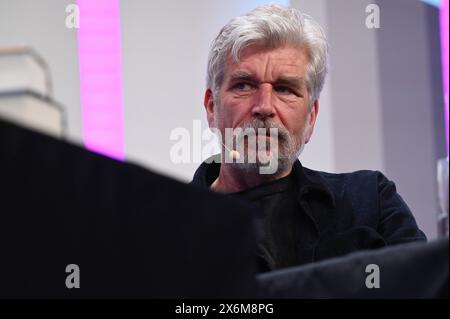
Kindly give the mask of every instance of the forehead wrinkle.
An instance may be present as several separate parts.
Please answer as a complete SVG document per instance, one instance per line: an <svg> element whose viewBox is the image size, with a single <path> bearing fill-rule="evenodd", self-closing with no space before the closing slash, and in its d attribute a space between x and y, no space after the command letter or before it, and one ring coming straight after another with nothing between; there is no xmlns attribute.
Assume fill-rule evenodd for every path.
<svg viewBox="0 0 450 319"><path fill-rule="evenodd" d="M253 53L252 50L245 50L238 61L233 61L231 56L226 57L229 63L227 68L232 72L228 74L227 78L230 80L239 80L239 78L253 80L259 82L277 82L280 80L288 79L285 83L294 84L297 82L296 86L302 88L306 86L306 82L301 75L302 64L291 58L296 58L295 51L283 56L284 55L265 55L265 53L272 50L263 50ZM264 76L261 79L259 75Z"/></svg>

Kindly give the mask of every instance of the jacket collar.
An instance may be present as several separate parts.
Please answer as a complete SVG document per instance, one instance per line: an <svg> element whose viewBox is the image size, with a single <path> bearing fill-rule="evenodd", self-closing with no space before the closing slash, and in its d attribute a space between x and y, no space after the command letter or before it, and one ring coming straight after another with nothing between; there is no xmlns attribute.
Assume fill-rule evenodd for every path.
<svg viewBox="0 0 450 319"><path fill-rule="evenodd" d="M329 184L322 175L323 173L303 167L299 160L296 160L293 165L293 169L292 174L294 174L297 185L299 198L303 198L305 196L319 196L328 202L331 206L335 206L335 200L333 192ZM209 188L210 186L218 176L220 171L220 153L209 158L201 164L195 173L191 184L196 185L200 187Z"/></svg>
<svg viewBox="0 0 450 319"><path fill-rule="evenodd" d="M317 196L321 197L328 202L331 206L335 207L335 199L334 194L329 183L325 179L322 172L320 172L303 167L300 161L297 159L293 165L293 172L295 179L298 183L297 188L298 188L299 198L303 198L305 196Z"/></svg>

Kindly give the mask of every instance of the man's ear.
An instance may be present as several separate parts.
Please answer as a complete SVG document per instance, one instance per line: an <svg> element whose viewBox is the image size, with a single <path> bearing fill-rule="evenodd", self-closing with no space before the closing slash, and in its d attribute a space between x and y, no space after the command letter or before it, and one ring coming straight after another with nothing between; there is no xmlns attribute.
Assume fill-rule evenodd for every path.
<svg viewBox="0 0 450 319"><path fill-rule="evenodd" d="M307 124L307 130L305 133L305 144L307 144L311 138L314 128L318 113L319 109L319 102L317 98L316 98L313 103L312 109L310 111L309 119Z"/></svg>
<svg viewBox="0 0 450 319"><path fill-rule="evenodd" d="M214 120L214 115L215 107L212 90L208 88L205 92L204 99L204 104L207 114L207 120L210 128L211 128L215 127Z"/></svg>

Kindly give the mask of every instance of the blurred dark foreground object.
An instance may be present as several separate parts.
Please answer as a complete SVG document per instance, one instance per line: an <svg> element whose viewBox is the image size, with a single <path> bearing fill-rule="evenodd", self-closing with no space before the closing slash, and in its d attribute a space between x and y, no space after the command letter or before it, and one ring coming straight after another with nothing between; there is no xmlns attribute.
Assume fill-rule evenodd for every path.
<svg viewBox="0 0 450 319"><path fill-rule="evenodd" d="M295 267L259 275L258 280L260 287L260 298L374 298L378 299L391 298L449 298L449 240L446 238L428 243L411 243L370 251L357 252L349 255L299 267ZM379 282L378 288L373 287L375 270L378 266Z"/></svg>
<svg viewBox="0 0 450 319"><path fill-rule="evenodd" d="M247 209L219 195L207 192L150 172L135 165L120 162L89 152L83 149L0 120L0 298L129 298L240 298L253 296L255 283L254 238L251 215ZM68 264L78 264L80 272L80 288L66 288L66 278L73 272L65 273Z"/></svg>
<svg viewBox="0 0 450 319"><path fill-rule="evenodd" d="M283 298L448 298L448 239L430 243L408 244L372 251L365 251L308 265L256 275L256 249L252 211L228 198L183 184L150 172L135 165L119 162L0 120L0 298ZM74 263L80 268L80 288L67 289L66 284L66 266ZM366 288L367 268L371 263L379 266L380 288Z"/></svg>

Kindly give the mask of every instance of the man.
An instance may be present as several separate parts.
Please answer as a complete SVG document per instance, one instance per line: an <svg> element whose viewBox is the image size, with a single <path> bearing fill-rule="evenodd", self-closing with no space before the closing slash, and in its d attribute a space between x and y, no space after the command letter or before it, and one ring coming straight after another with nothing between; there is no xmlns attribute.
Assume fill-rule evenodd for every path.
<svg viewBox="0 0 450 319"><path fill-rule="evenodd" d="M349 253L357 250L370 249L414 241L425 241L426 237L418 228L410 210L396 192L395 185L378 171L361 171L344 174L333 174L315 171L303 167L298 159L305 144L310 141L319 110L319 95L324 84L327 68L328 43L322 29L313 19L295 9L274 5L260 6L248 14L233 19L223 28L213 42L209 55L207 81L204 103L210 128L217 131L221 137L230 137L229 130L233 129L232 140L222 140L222 154L217 158L220 163L207 161L199 167L194 176L193 183L252 203L257 209L258 228L261 234L258 252L260 272L302 264ZM268 174L261 169L268 166L274 169Z"/></svg>

